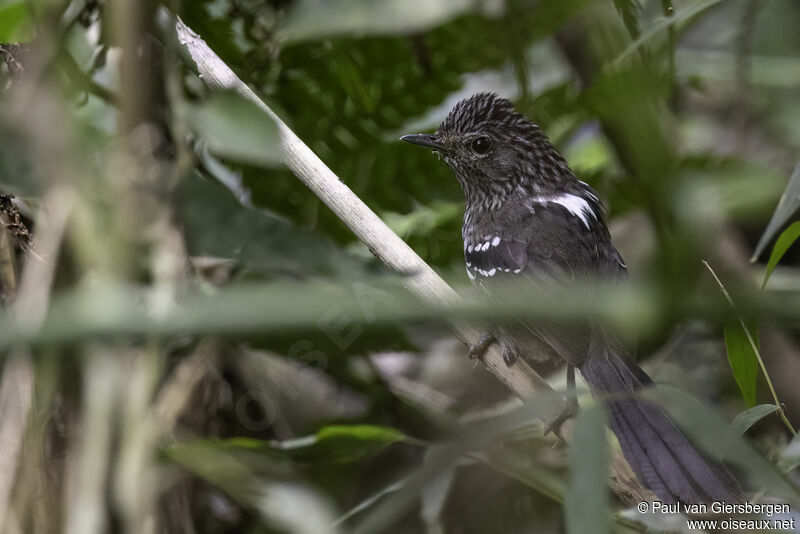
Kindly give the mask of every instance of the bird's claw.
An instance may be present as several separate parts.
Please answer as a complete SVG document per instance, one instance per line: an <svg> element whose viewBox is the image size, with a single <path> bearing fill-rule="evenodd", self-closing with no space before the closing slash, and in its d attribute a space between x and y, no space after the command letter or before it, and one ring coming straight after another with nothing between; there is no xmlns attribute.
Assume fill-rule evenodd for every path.
<svg viewBox="0 0 800 534"><path fill-rule="evenodd" d="M470 346L468 352L470 359L476 359L482 357L490 346L497 341L494 335L489 332L485 332L476 343Z"/></svg>
<svg viewBox="0 0 800 534"><path fill-rule="evenodd" d="M545 436L552 432L556 436L561 437L561 427L566 421L577 415L578 409L577 400L574 398L570 398L555 417L545 426L544 433Z"/></svg>

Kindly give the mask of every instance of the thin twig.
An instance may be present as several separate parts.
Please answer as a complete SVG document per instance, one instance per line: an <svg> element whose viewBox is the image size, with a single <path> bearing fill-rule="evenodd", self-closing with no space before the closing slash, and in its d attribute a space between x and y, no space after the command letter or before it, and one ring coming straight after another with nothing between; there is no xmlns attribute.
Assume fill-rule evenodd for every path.
<svg viewBox="0 0 800 534"><path fill-rule="evenodd" d="M94 95L115 108L119 108L120 99L118 94L96 82L91 75L84 72L69 52L63 51L60 55L60 66L76 87Z"/></svg>
<svg viewBox="0 0 800 534"><path fill-rule="evenodd" d="M669 25L667 29L668 49L668 65L670 85L670 100L674 108L676 95L675 84L675 45L676 47L675 30L674 25ZM665 17L669 19L674 15L674 9L672 4L672 0L662 0L662 10Z"/></svg>
<svg viewBox="0 0 800 534"><path fill-rule="evenodd" d="M792 426L786 415L781 402L780 402L757 346L752 335L738 311L730 295L725 287L712 268L706 260L701 260L718 284L724 296L733 309L742 328L755 354L772 396L775 405L778 409L778 413L784 423L793 435L796 435L796 431Z"/></svg>

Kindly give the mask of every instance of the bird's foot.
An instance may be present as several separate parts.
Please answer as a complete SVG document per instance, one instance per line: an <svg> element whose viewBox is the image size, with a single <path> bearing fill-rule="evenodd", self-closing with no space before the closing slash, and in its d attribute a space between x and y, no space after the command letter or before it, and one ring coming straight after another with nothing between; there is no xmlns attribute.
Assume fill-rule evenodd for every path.
<svg viewBox="0 0 800 534"><path fill-rule="evenodd" d="M491 345L497 341L494 335L489 332L485 332L476 343L470 346L468 352L470 359L482 358L485 353Z"/></svg>
<svg viewBox="0 0 800 534"><path fill-rule="evenodd" d="M511 367L516 361L518 357L518 352L514 349L512 345L508 344L503 344L501 349L501 353L504 361L506 363L507 367Z"/></svg>
<svg viewBox="0 0 800 534"><path fill-rule="evenodd" d="M579 406L577 400L574 396L571 396L555 417L546 425L544 432L545 436L552 432L557 437L561 438L561 427L566 421L577 415Z"/></svg>

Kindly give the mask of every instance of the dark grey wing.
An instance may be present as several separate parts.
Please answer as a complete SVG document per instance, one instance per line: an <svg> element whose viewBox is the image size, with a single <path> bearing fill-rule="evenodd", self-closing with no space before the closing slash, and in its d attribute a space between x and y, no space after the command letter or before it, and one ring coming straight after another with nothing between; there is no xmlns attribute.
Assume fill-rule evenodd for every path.
<svg viewBox="0 0 800 534"><path fill-rule="evenodd" d="M477 276L488 279L504 274L519 274L526 268L528 261L528 251L529 243L525 240L489 235L484 241L480 241L475 245L469 245L465 252L465 259L468 273L473 280Z"/></svg>
<svg viewBox="0 0 800 534"><path fill-rule="evenodd" d="M605 280L614 282L626 277L626 269L619 254L613 246L607 229L600 216L586 222L561 205L550 204L537 207L517 221L514 237L489 234L465 250L467 270L474 283L491 295L499 290L508 295L518 283L522 292L533 283L545 289L553 300L570 289L571 284L579 280ZM588 352L593 330L591 326L563 325L538 321L534 323L525 321L521 326L550 345L563 359L576 366L582 364Z"/></svg>

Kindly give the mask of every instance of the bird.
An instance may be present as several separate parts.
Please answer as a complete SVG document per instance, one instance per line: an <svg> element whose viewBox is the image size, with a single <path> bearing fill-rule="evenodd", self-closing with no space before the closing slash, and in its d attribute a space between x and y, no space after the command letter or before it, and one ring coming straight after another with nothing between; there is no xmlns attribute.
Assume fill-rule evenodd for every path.
<svg viewBox="0 0 800 534"><path fill-rule="evenodd" d="M434 134L403 135L400 140L431 149L451 168L463 191L466 202L462 226L465 266L469 279L490 297L504 284L516 281L567 289L573 281L590 278L601 283L622 284L627 278L627 267L612 241L605 220L605 209L596 190L577 178L567 163L539 126L515 109L511 101L492 93L478 93L455 104ZM506 365L514 365L518 357L536 360L559 359L566 363L568 388L572 393L567 409L554 421L558 424L578 406L574 393L574 371L577 367L594 397L605 401L611 425L624 456L641 482L664 502L697 503L741 500L741 485L726 466L698 450L661 408L633 394L653 382L632 358L631 350L611 331L596 324L578 325L541 324L522 319L491 328L470 351L471 356L481 355L492 343L498 342ZM536 341L548 350L530 350Z"/></svg>

